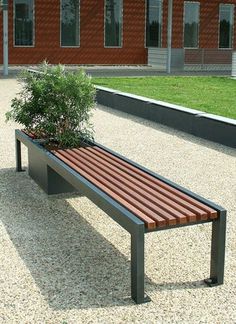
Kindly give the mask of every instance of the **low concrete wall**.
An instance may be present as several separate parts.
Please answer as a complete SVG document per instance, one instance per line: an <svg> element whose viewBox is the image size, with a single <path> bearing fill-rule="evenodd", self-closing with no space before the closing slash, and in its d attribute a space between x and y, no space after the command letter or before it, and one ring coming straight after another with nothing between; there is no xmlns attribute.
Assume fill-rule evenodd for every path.
<svg viewBox="0 0 236 324"><path fill-rule="evenodd" d="M236 148L236 120L210 114L204 113L200 111L172 104L122 92L103 87L97 86L97 94L96 98L98 103L133 115L147 119L151 121L160 123L191 134L206 139L225 145Z"/></svg>

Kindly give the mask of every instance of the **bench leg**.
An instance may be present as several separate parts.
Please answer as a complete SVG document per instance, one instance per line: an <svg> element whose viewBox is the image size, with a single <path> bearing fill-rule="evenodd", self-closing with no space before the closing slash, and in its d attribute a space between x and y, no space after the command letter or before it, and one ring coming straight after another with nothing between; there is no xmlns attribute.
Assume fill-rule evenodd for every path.
<svg viewBox="0 0 236 324"><path fill-rule="evenodd" d="M221 211L219 216L218 219L214 220L212 223L212 230L211 261L210 278L205 280L206 284L209 286L215 286L223 284L224 278L224 269L225 251L225 247L226 225L226 211Z"/></svg>
<svg viewBox="0 0 236 324"><path fill-rule="evenodd" d="M145 296L144 289L144 230L143 226L141 227L137 227L137 230L133 233L131 235L131 296L134 301L138 304L144 303L150 301L150 298L147 296Z"/></svg>
<svg viewBox="0 0 236 324"><path fill-rule="evenodd" d="M19 172L26 171L22 169L22 165L21 152L21 143L17 138L15 142L16 146L15 144L16 150L16 171Z"/></svg>

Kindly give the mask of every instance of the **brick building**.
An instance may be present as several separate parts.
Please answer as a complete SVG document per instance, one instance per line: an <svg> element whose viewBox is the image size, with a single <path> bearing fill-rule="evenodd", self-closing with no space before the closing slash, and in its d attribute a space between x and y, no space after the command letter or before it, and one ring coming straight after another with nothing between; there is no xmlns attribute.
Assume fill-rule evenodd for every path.
<svg viewBox="0 0 236 324"><path fill-rule="evenodd" d="M168 19L168 0L38 0L8 0L9 64L36 64L46 59L51 63L80 64L105 64L109 65L118 64L128 65L135 64L151 64L165 70L167 58L168 26L170 27L170 19ZM230 69L232 57L232 52L236 47L236 0L207 0L191 1L173 0L171 56L171 65L173 69L218 69ZM2 32L2 13L0 13L0 36ZM0 48L4 47L2 35L0 41ZM0 55L0 65L3 60L2 49Z"/></svg>

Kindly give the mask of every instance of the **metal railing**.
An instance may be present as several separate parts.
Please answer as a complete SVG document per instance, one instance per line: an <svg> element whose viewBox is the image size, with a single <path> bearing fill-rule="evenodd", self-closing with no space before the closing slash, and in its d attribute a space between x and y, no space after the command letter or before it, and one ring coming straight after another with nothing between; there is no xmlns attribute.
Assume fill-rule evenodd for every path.
<svg viewBox="0 0 236 324"><path fill-rule="evenodd" d="M199 49L185 49L185 63L188 64L199 64L203 65L206 64L231 64L232 60L232 50L228 49L206 48L203 48Z"/></svg>

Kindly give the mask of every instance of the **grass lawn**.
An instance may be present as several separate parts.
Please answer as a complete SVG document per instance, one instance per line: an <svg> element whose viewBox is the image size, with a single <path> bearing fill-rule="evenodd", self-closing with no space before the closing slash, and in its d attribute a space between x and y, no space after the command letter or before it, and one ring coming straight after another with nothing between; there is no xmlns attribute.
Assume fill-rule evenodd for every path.
<svg viewBox="0 0 236 324"><path fill-rule="evenodd" d="M94 84L119 90L139 95L146 97L181 105L187 107L197 109L202 111L227 117L236 119L236 80L234 80L229 77L188 77L173 76L169 77L160 77L116 78L93 78Z"/></svg>

